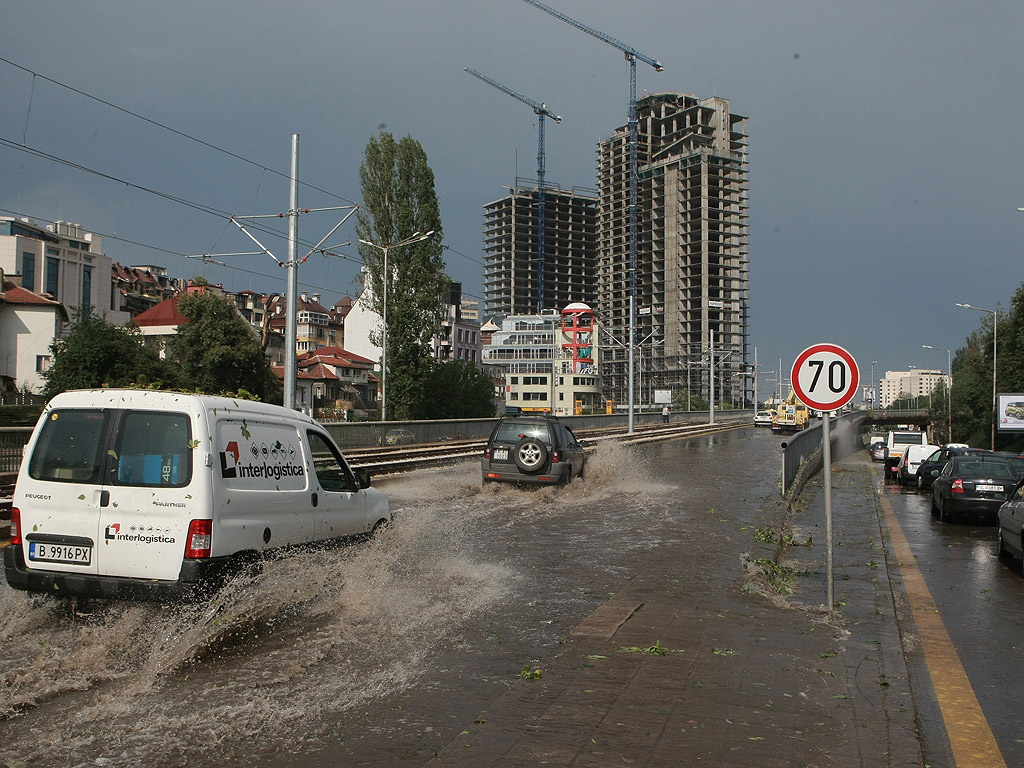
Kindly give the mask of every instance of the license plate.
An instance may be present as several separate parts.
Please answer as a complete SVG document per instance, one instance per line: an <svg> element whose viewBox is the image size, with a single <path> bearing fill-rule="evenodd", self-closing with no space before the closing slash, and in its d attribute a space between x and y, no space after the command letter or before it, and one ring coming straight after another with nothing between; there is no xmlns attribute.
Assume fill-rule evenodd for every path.
<svg viewBox="0 0 1024 768"><path fill-rule="evenodd" d="M509 449L496 449L494 452L494 460L507 460L509 456Z"/></svg>
<svg viewBox="0 0 1024 768"><path fill-rule="evenodd" d="M91 561L91 547L35 542L29 542L29 548L28 555L30 560L85 565L89 565Z"/></svg>
<svg viewBox="0 0 1024 768"><path fill-rule="evenodd" d="M996 485L980 484L976 486L976 491L987 492L1004 492L1004 486Z"/></svg>

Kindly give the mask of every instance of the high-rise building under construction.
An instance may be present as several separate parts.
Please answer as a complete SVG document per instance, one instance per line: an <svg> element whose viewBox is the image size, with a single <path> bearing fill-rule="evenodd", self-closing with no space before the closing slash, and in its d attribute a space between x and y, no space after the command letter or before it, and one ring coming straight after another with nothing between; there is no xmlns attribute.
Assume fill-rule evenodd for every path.
<svg viewBox="0 0 1024 768"><path fill-rule="evenodd" d="M654 390L689 390L709 398L709 358L713 339L715 364L715 400L749 400L750 377L738 375L748 370L748 251L746 118L731 112L729 101L719 97L700 99L680 92L647 95L638 100L637 197L635 397L639 403L651 403ZM622 126L598 146L599 221L596 310L611 339L601 339L602 371L605 395L619 404L628 401L628 343L630 298L629 209L629 126Z"/></svg>
<svg viewBox="0 0 1024 768"><path fill-rule="evenodd" d="M575 187L568 189L546 182L544 186L545 208L544 225L543 298L541 303L540 260L538 250L538 186L518 178L516 186L511 187L508 196L484 205L484 269L485 315L530 315L545 310L559 311L571 303L580 302L592 305L596 299L597 225L597 190Z"/></svg>

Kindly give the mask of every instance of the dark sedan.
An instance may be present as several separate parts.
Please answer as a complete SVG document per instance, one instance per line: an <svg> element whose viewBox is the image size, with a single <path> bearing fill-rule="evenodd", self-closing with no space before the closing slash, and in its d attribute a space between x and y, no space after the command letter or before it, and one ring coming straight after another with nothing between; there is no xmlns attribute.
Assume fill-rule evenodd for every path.
<svg viewBox="0 0 1024 768"><path fill-rule="evenodd" d="M999 509L1016 483L1016 475L1008 459L991 455L963 455L952 457L934 480L932 487L932 513L938 515L940 520L947 520L954 515L971 514L994 521Z"/></svg>
<svg viewBox="0 0 1024 768"><path fill-rule="evenodd" d="M932 453L918 466L916 483L918 490L922 491L931 488L933 482L952 456L962 455L970 450L966 445L955 444L951 446L947 444Z"/></svg>

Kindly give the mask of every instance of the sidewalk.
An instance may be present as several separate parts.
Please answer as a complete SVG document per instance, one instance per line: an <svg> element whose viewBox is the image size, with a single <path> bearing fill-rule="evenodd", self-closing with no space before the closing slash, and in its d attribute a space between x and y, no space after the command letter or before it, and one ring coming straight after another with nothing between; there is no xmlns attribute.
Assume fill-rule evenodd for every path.
<svg viewBox="0 0 1024 768"><path fill-rule="evenodd" d="M542 662L540 679L523 679L465 728L430 763L442 766L625 766L923 766L886 563L885 540L872 490L870 462L858 454L832 468L837 612L831 619L821 605L826 601L824 500L821 474L812 479L792 508L776 498L763 502L758 543L751 529L750 550L683 585L668 572L643 572L575 629L569 641Z"/></svg>

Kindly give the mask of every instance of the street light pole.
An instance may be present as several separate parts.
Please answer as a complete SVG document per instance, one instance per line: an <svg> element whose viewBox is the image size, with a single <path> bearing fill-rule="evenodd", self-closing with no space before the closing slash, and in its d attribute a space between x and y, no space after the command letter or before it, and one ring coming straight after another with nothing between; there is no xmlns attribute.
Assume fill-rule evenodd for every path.
<svg viewBox="0 0 1024 768"><path fill-rule="evenodd" d="M388 255L390 250L412 244L426 239L435 233L433 229L425 233L416 232L409 237L396 243L386 245L382 245L360 238L360 243L379 250L383 252L383 270L382 277L383 287L382 342L381 371L382 375L381 384L381 421L386 421L387 346L388 336L387 311L388 301L388 289L390 281L390 274L388 268Z"/></svg>
<svg viewBox="0 0 1024 768"><path fill-rule="evenodd" d="M953 442L951 423L951 390L952 386L951 367L951 349L944 348L928 345L921 345L925 348L947 352L947 398L948 442Z"/></svg>
<svg viewBox="0 0 1024 768"><path fill-rule="evenodd" d="M872 369L871 378L871 405L872 409L878 409L878 403L877 386L875 380L874 366L877 364L878 360L871 360L871 371Z"/></svg>
<svg viewBox="0 0 1024 768"><path fill-rule="evenodd" d="M996 428L998 417L997 388L997 324L998 314L997 310L981 308L964 303L956 303L956 306L982 312L991 312L993 315L993 403L991 437L991 448L994 452L996 443Z"/></svg>

